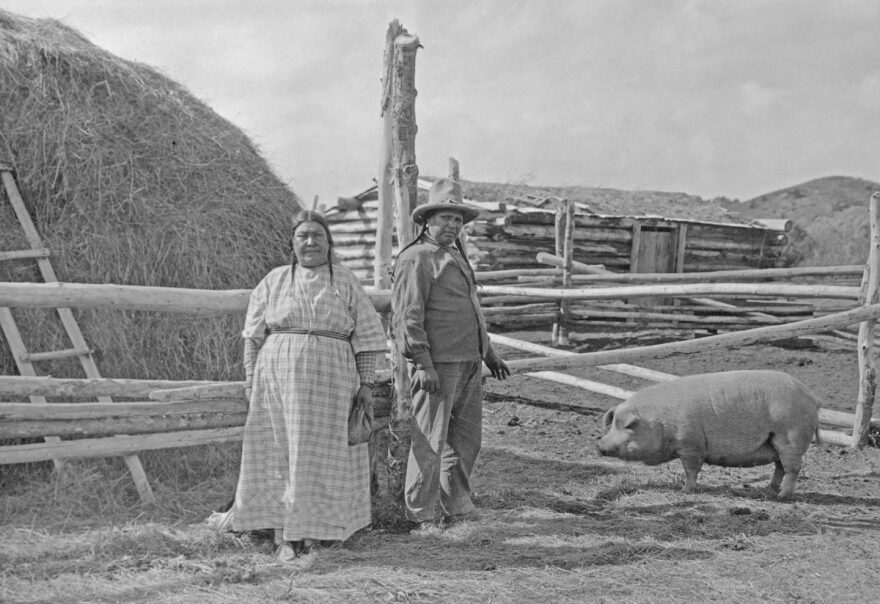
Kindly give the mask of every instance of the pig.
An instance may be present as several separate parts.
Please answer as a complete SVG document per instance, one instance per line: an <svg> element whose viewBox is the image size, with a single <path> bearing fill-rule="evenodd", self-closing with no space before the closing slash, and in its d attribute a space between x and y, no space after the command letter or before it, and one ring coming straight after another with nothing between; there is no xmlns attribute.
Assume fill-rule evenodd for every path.
<svg viewBox="0 0 880 604"><path fill-rule="evenodd" d="M699 471L704 463L732 467L747 467L775 463L775 469L767 490L784 500L793 496L798 475L803 465L803 457L814 436L819 441L818 401L802 382L783 372L768 370L739 370L686 376L651 386L635 393L603 416L607 433L598 440L598 450L603 455L655 465L680 457L686 477L684 491L691 492L695 489Z"/></svg>

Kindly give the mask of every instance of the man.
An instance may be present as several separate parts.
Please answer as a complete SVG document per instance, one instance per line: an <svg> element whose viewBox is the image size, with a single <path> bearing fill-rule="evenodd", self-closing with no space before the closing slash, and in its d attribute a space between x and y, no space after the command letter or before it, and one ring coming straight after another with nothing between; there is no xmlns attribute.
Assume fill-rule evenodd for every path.
<svg viewBox="0 0 880 604"><path fill-rule="evenodd" d="M435 505L439 501L444 522L450 522L467 517L475 510L471 497L470 477L481 446L482 416L482 362L486 363L493 377L503 380L510 374L509 367L492 350L478 299L474 274L458 238L464 225L477 217L479 211L464 204L459 183L449 179L439 179L432 184L427 203L415 209L411 219L423 229L415 241L401 251L396 261L392 294L392 331L396 346L406 360L412 395L413 429L405 485L406 516L421 528L433 525Z"/></svg>

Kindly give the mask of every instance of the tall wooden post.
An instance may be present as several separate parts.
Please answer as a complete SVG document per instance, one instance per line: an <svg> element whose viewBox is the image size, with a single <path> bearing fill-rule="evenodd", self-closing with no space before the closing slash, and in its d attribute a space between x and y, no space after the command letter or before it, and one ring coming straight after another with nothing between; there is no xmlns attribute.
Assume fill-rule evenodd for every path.
<svg viewBox="0 0 880 604"><path fill-rule="evenodd" d="M420 44L417 36L410 35L395 18L389 25L385 41L381 108L383 123L383 136L380 155L378 191L379 195L379 214L374 282L377 287L387 288L391 286L392 217L396 217L397 243L400 248L413 241L415 234L411 214L417 202L418 167L415 158L415 137L417 130L415 119L415 56ZM394 398L389 429L375 445L377 456L384 456L383 460L374 459L378 501L374 506L374 520L381 524L397 523L403 516L403 488L405 480L406 465L411 439L411 401L405 360L393 345L390 354L394 385Z"/></svg>
<svg viewBox="0 0 880 604"><path fill-rule="evenodd" d="M392 156L392 126L393 118L390 110L393 75L392 62L394 41L402 28L396 19L389 24L384 51L384 72L382 80L382 96L380 106L380 114L382 118L382 137L380 146L377 184L378 200L378 212L373 282L376 288L387 289L391 286L390 270L393 244L394 196L392 188L393 169Z"/></svg>
<svg viewBox="0 0 880 604"><path fill-rule="evenodd" d="M390 107L392 116L391 137L392 147L393 175L392 181L397 215L397 229L399 245L403 246L411 242L415 236L414 226L411 219L411 214L417 203L418 182L419 170L416 162L415 139L418 128L415 119L415 62L417 49L421 46L418 37L408 33L405 29L401 28L393 43L392 76Z"/></svg>
<svg viewBox="0 0 880 604"><path fill-rule="evenodd" d="M873 358L874 330L876 320L872 319L861 323L858 336L858 353L860 377L858 395L851 444L852 449L866 445L874 402L876 386L876 371ZM870 225L870 243L868 257L862 281L862 291L859 302L864 305L876 304L880 295L880 243L880 192L874 192L869 201Z"/></svg>
<svg viewBox="0 0 880 604"><path fill-rule="evenodd" d="M556 246L556 255L563 257L562 287L566 288L571 286L572 282L573 247L575 223L575 205L570 199L563 199L557 206L555 229ZM567 346L569 342L568 326L570 322L570 300L560 300L556 323L554 323L552 338L553 344Z"/></svg>

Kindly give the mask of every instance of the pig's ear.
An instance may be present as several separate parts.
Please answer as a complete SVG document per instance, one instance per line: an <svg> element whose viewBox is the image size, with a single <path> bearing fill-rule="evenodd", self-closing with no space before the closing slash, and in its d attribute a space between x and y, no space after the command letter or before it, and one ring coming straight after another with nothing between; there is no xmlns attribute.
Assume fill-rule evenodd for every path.
<svg viewBox="0 0 880 604"><path fill-rule="evenodd" d="M640 420L638 416L634 414L627 418L626 422L623 428L627 430L632 430L636 427Z"/></svg>
<svg viewBox="0 0 880 604"><path fill-rule="evenodd" d="M603 423L605 428L610 428L613 421L614 409L615 408L611 408L605 413L603 417Z"/></svg>

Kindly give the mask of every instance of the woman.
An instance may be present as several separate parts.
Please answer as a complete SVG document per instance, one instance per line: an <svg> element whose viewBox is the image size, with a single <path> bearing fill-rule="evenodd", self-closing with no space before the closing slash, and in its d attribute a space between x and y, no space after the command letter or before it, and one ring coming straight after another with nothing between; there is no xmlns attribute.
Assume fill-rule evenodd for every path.
<svg viewBox="0 0 880 604"><path fill-rule="evenodd" d="M249 411L244 431L241 466L233 513L233 525L236 532L274 528L277 557L283 561L316 550L322 541L342 541L370 523L369 461L367 444L348 446L346 429L353 398L372 414L371 388L377 367L385 361L385 336L378 314L356 277L347 268L332 263L332 238L324 217L306 210L295 217L292 239L293 255L291 266L281 266L269 272L251 293L243 334L245 341L245 364Z"/></svg>

